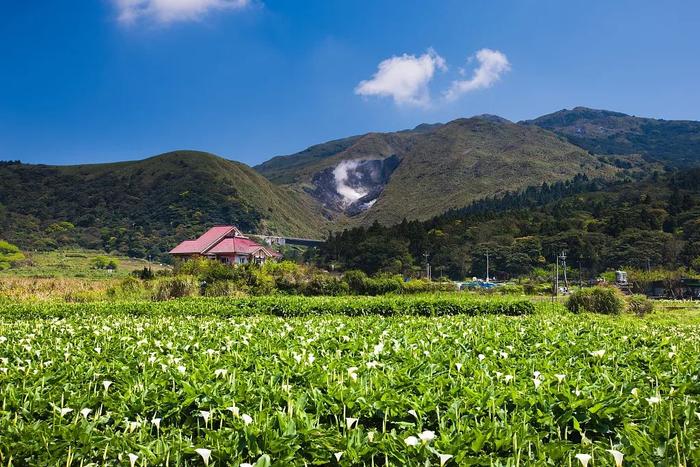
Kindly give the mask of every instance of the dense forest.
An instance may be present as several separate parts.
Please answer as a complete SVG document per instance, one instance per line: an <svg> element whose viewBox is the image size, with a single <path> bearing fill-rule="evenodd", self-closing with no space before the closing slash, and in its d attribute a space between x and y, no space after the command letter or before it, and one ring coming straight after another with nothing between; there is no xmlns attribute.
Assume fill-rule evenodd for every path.
<svg viewBox="0 0 700 467"><path fill-rule="evenodd" d="M359 227L332 234L317 254L318 263L330 268L360 269L368 273L386 272L419 275L424 268L426 255L435 276L444 275L456 279L485 275L487 251L490 259L491 274L501 278L530 275L554 263L557 254L565 250L569 259L569 265L591 277L605 270L630 267L639 269L656 268L674 269L680 267L700 269L700 168L654 174L639 180L610 181L592 180L581 174L568 181L549 184L500 197L478 201L463 209L451 211L425 222L405 221L389 228L376 223L368 228Z"/></svg>

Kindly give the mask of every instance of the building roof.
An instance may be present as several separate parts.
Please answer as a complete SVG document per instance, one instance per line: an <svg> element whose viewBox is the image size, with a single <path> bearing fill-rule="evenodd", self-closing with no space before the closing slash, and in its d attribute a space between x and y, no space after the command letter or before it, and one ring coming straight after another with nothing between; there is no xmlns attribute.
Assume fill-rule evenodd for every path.
<svg viewBox="0 0 700 467"><path fill-rule="evenodd" d="M195 240L185 240L169 252L172 254L203 254L216 245L224 238L234 236L239 238L248 239L234 226L216 226L211 228Z"/></svg>
<svg viewBox="0 0 700 467"><path fill-rule="evenodd" d="M231 237L229 238L224 238L206 252L208 254L234 254L249 255L254 253L261 249L265 251L266 256L271 256L271 253L261 245L247 238L235 237Z"/></svg>
<svg viewBox="0 0 700 467"><path fill-rule="evenodd" d="M194 240L185 240L175 247L174 249L170 250L170 254L191 254L198 253L197 246L197 242Z"/></svg>

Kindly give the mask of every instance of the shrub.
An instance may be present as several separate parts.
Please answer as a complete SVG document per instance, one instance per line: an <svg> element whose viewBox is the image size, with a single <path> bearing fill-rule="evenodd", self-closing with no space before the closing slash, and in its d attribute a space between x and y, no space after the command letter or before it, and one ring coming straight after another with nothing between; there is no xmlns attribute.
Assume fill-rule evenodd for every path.
<svg viewBox="0 0 700 467"><path fill-rule="evenodd" d="M547 296L552 294L553 288L552 283L539 283L531 281L522 283L523 290L523 294L528 295L543 295Z"/></svg>
<svg viewBox="0 0 700 467"><path fill-rule="evenodd" d="M92 268L104 270L108 269L115 270L118 268L118 263L115 259L104 256L97 256L90 261Z"/></svg>
<svg viewBox="0 0 700 467"><path fill-rule="evenodd" d="M365 282L368 277L363 271L357 270L351 270L346 272L343 276L343 280L347 283L351 292L357 294L365 294Z"/></svg>
<svg viewBox="0 0 700 467"><path fill-rule="evenodd" d="M207 285L205 289L205 296L210 297L239 297L245 295L238 285L238 284L232 281L219 281L212 284Z"/></svg>
<svg viewBox="0 0 700 467"><path fill-rule="evenodd" d="M132 293L139 292L142 288L141 282L137 279L133 277L129 276L120 281L119 287L122 292L128 293Z"/></svg>
<svg viewBox="0 0 700 467"><path fill-rule="evenodd" d="M167 300L177 298L188 297L196 295L199 287L199 285L195 279L188 277L176 276L176 277L160 279L155 286L153 294L153 299L159 301Z"/></svg>
<svg viewBox="0 0 700 467"><path fill-rule="evenodd" d="M524 295L524 288L522 285L512 284L506 284L495 288L495 293L502 295Z"/></svg>
<svg viewBox="0 0 700 467"><path fill-rule="evenodd" d="M408 294L440 292L449 292L457 290L452 282L434 282L421 279L416 279L404 282L403 277L399 275L395 275L381 274L371 278L366 275L363 271L356 270L346 271L342 279L348 284L349 290L352 294L363 295Z"/></svg>
<svg viewBox="0 0 700 467"><path fill-rule="evenodd" d="M210 283L217 281L223 281L232 280L234 277L234 266L225 264L219 261L209 260L204 262L205 267L203 269L200 274L200 279Z"/></svg>
<svg viewBox="0 0 700 467"><path fill-rule="evenodd" d="M350 289L347 283L342 280L326 274L315 274L304 286L303 294L308 295L325 295L332 296L347 295Z"/></svg>
<svg viewBox="0 0 700 467"><path fill-rule="evenodd" d="M470 290L480 294L487 295L525 295L525 290L523 286L515 284L504 284L489 288L473 288Z"/></svg>
<svg viewBox="0 0 700 467"><path fill-rule="evenodd" d="M272 294L275 290L276 283L274 277L266 272L256 265L247 265L243 267L237 267L236 271L243 273L252 294L259 295L265 295Z"/></svg>
<svg viewBox="0 0 700 467"><path fill-rule="evenodd" d="M9 269L13 265L18 262L24 259L24 256L21 252L18 247L0 239L0 270Z"/></svg>
<svg viewBox="0 0 700 467"><path fill-rule="evenodd" d="M203 258L197 258L183 261L178 263L175 269L177 274L196 276L207 283L211 283L220 280L232 280L235 274L233 266L225 264L219 261Z"/></svg>
<svg viewBox="0 0 700 467"><path fill-rule="evenodd" d="M628 298L628 310L638 316L643 316L653 312L654 308L653 302L643 295L638 294L632 296Z"/></svg>
<svg viewBox="0 0 700 467"><path fill-rule="evenodd" d="M151 269L147 267L142 268L144 269L139 270L135 270L131 272L131 275L136 278L143 280L149 280L154 279L155 275Z"/></svg>
<svg viewBox="0 0 700 467"><path fill-rule="evenodd" d="M456 289L455 285L451 282L434 282L422 279L415 279L402 283L402 292L408 294L438 292L446 292L455 291Z"/></svg>
<svg viewBox="0 0 700 467"><path fill-rule="evenodd" d="M402 292L403 288L403 282L400 276L396 277L367 278L364 282L364 294L369 295L374 295L397 294Z"/></svg>
<svg viewBox="0 0 700 467"><path fill-rule="evenodd" d="M575 313L585 311L604 314L619 314L625 310L625 302L621 293L618 289L610 287L593 287L579 290L573 293L567 301L566 305L569 310Z"/></svg>
<svg viewBox="0 0 700 467"><path fill-rule="evenodd" d="M276 287L279 292L290 294L295 294L300 292L309 274L307 268L290 261L283 261L281 262L268 262L263 265L261 269L266 273L270 275L274 278Z"/></svg>

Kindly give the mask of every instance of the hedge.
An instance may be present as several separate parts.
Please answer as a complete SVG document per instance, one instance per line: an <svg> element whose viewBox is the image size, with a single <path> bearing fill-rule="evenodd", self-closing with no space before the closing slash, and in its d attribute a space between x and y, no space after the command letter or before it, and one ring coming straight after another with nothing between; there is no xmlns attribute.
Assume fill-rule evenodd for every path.
<svg viewBox="0 0 700 467"><path fill-rule="evenodd" d="M457 294L444 296L433 295L368 297L364 296L329 297L281 296L248 297L244 298L212 297L186 298L161 302L138 301L78 303L44 302L0 303L0 316L31 318L61 318L78 315L89 317L95 315L126 315L139 316L164 314L199 315L214 315L224 318L238 316L271 315L285 317L330 314L353 316L377 315L386 316L432 316L455 315L524 315L534 312L534 306L530 301L501 298L478 299Z"/></svg>

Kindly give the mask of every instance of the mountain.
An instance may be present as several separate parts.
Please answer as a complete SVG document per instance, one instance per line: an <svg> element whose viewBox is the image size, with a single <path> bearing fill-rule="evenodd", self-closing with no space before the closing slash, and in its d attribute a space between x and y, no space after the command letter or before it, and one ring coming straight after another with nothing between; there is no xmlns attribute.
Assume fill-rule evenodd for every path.
<svg viewBox="0 0 700 467"><path fill-rule="evenodd" d="M534 125L554 132L564 137L571 143L597 154L620 155L639 154L650 160L656 160L675 167L700 166L700 121L674 121L637 117L615 112L579 107L570 110L563 110L521 123L528 125Z"/></svg>
<svg viewBox="0 0 700 467"><path fill-rule="evenodd" d="M201 152L178 151L139 161L75 166L55 166L0 163L0 237L23 248L50 248L60 246L76 246L114 250L134 256L161 255L183 239L199 235L206 225L234 223L244 231L290 235L317 236L326 224L309 196L273 184L246 165Z"/></svg>
<svg viewBox="0 0 700 467"><path fill-rule="evenodd" d="M325 238L327 231L378 223L388 226L407 220L426 220L485 198L499 198L514 192L572 179L584 173L590 179L614 180L636 173L663 172L663 165L680 167L700 161L694 150L698 139L697 122L669 122L631 117L618 113L578 108L517 124L492 114L440 123L423 124L403 131L357 135L316 145L294 155L276 157L254 168L203 152L177 151L139 161L73 166L30 165L17 162L0 162L0 237L25 249L45 249L68 246L114 251L135 256L151 255L164 259L171 246L188 237L193 237L212 224L232 223L249 232ZM601 140L628 148L605 151Z"/></svg>
<svg viewBox="0 0 700 467"><path fill-rule="evenodd" d="M580 173L595 177L613 176L618 169L548 131L533 125L519 125L491 114L441 124L421 125L412 130L389 133L371 133L313 146L297 154L277 157L254 168L272 181L301 193L307 193L323 207L326 216L337 225L368 225L375 221L388 225L407 219L426 219L452 208L462 207L474 200L548 182L569 179Z"/></svg>

